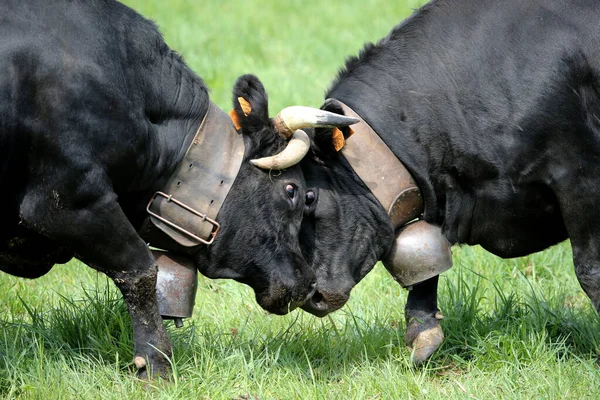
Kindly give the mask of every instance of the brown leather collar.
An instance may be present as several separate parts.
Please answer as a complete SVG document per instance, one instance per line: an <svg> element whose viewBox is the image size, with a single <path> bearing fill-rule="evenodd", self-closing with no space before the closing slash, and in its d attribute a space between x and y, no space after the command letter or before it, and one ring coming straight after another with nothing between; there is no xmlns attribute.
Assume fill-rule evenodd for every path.
<svg viewBox="0 0 600 400"><path fill-rule="evenodd" d="M360 120L357 124L350 126L355 133L346 140L345 146L341 150L353 169L382 205L390 217L394 229L398 229L410 221L421 216L423 209L423 204L421 193L414 180L406 168L370 126L355 112L345 104L336 99L327 99L327 103L335 103L343 109L345 115L354 117Z"/></svg>
<svg viewBox="0 0 600 400"><path fill-rule="evenodd" d="M162 191L156 192L150 201L147 208L152 224L180 245L187 248L195 247L201 244L211 244L219 230L220 226L216 220L219 211L239 171L243 159L244 149L243 137L236 130L230 117L211 101L207 112L191 144L184 157ZM160 242L165 241L155 235L150 235ZM151 245L166 248L158 244L154 244L151 240Z"/></svg>

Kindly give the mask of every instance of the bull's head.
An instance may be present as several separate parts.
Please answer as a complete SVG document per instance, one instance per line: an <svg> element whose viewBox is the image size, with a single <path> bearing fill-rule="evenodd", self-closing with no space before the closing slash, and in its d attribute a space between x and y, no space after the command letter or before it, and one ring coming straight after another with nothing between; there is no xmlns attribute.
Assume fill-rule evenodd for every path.
<svg viewBox="0 0 600 400"><path fill-rule="evenodd" d="M323 115L323 110L302 108L302 113L289 114L299 109L290 108L287 115L280 115L284 121L282 125L293 125L295 129L311 127L316 129L306 129L312 140L312 151L301 163L306 181L305 213L301 228L300 241L303 255L317 276L317 289L314 295L301 306L304 310L321 317L342 307L348 300L352 289L391 248L394 238L393 228L385 210L371 192L356 174L336 145L336 136L342 135L347 138L352 132L343 126L341 131L331 128L335 125L342 127L339 118L349 118L341 115L342 110L332 109L331 124L322 123L318 124L314 123L318 115ZM351 118L352 123L357 121Z"/></svg>
<svg viewBox="0 0 600 400"><path fill-rule="evenodd" d="M305 183L299 163L311 146L307 134L291 121L286 128L269 118L267 94L261 82L255 76L247 75L239 78L234 88L233 101L235 116L245 143L244 159L234 183L218 215L221 229L212 245L197 253L196 263L203 274L212 278L230 278L249 285L254 289L257 301L264 309L277 314L284 314L301 304L314 293L316 280L314 272L306 262L300 249L298 236L305 206Z"/></svg>

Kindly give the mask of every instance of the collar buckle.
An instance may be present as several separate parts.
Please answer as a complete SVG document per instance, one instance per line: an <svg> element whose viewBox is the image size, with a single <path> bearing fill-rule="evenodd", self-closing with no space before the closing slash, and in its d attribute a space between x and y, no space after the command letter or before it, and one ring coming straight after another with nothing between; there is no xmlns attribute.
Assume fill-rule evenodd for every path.
<svg viewBox="0 0 600 400"><path fill-rule="evenodd" d="M197 241L206 245L209 245L213 243L220 228L220 224L216 221L207 216L208 215L200 212L180 201L176 199L171 195L160 191L157 191L152 197L147 206L146 210L148 214L181 233ZM213 225L209 239L207 240L195 234L162 216L152 211L151 207L158 196L166 199L166 203L168 204L172 203L181 208L195 215L201 219L201 222L207 222Z"/></svg>

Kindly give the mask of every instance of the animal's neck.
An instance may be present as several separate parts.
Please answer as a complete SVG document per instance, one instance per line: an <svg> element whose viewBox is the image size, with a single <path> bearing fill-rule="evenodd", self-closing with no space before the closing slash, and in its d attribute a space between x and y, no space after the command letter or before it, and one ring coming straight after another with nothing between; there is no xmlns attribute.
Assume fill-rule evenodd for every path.
<svg viewBox="0 0 600 400"><path fill-rule="evenodd" d="M181 160L190 146L194 136L207 112L209 104L209 98L208 91L202 79L192 72L177 54L168 49L168 54L163 57L162 61L153 67L157 70L151 76L160 78L148 83L146 111L148 117L157 131L165 148L164 143L168 143L168 150L173 160L177 162Z"/></svg>
<svg viewBox="0 0 600 400"><path fill-rule="evenodd" d="M405 99L397 94L405 91L400 80L395 81L389 76L388 81L379 85L377 81L365 83L352 79L347 79L341 82L332 90L330 95L346 104L356 112L376 133L390 150L408 170L416 182L423 196L425 211L424 217L430 221L437 220L437 209L435 192L432 183L429 178L429 155L419 143L419 137L412 134L419 131L418 121L423 120L412 113L412 109ZM365 157L377 157L367 151L363 151ZM390 92L390 86L396 87Z"/></svg>
<svg viewBox="0 0 600 400"><path fill-rule="evenodd" d="M202 117L208 108L208 91L202 79L193 72L189 68L177 54L171 51L168 56L164 57L160 66L160 81L154 89L158 100L156 104L159 118L166 113L169 118L194 119Z"/></svg>
<svg viewBox="0 0 600 400"><path fill-rule="evenodd" d="M207 111L210 100L204 83L179 60L174 59L164 63L159 62L147 65L148 71L145 77L146 81L141 87L143 91L143 105L146 123L148 139L143 153L144 157L139 160L144 163L137 178L129 190L135 193L145 193L144 202L135 204L134 208L140 216L145 216L145 205L154 192L162 189L183 159Z"/></svg>
<svg viewBox="0 0 600 400"><path fill-rule="evenodd" d="M345 114L359 119L358 123L353 125L354 135L347 140L342 152L355 172L373 193L388 214L395 229L399 228L408 222L420 216L423 210L422 196L412 177L405 167L369 125L352 109L338 100L330 99L327 103L341 107ZM370 150L365 155L365 149Z"/></svg>
<svg viewBox="0 0 600 400"><path fill-rule="evenodd" d="M432 116L438 116L438 110L434 94L440 92L439 87L447 87L446 82L438 83L439 74L436 65L440 63L437 57L444 52L444 42L429 43L426 35L414 34L426 29L436 21L432 16L440 2L435 1L429 3L404 22L396 27L383 39L376 44L367 45L358 57L350 58L328 93L327 97L336 98L349 106L369 124L410 172L422 192L425 208L424 217L427 221L441 223L443 216L437 198L436 183L431 181L430 172L436 165L431 165L430 151L434 151L425 142L431 131L439 129L441 125ZM428 52L414 50L428 48Z"/></svg>

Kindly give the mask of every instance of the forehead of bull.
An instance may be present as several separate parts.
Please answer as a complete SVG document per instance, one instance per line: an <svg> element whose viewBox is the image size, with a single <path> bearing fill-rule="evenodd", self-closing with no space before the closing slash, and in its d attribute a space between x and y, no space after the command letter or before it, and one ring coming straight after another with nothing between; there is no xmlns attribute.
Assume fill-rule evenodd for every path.
<svg viewBox="0 0 600 400"><path fill-rule="evenodd" d="M186 247L193 247L203 244L211 244L218 232L220 227L216 219L217 215L229 192L240 169L244 153L244 140L235 128L231 118L211 101L207 112L186 154L167 183L164 189L154 195L147 208L152 224L180 245Z"/></svg>

